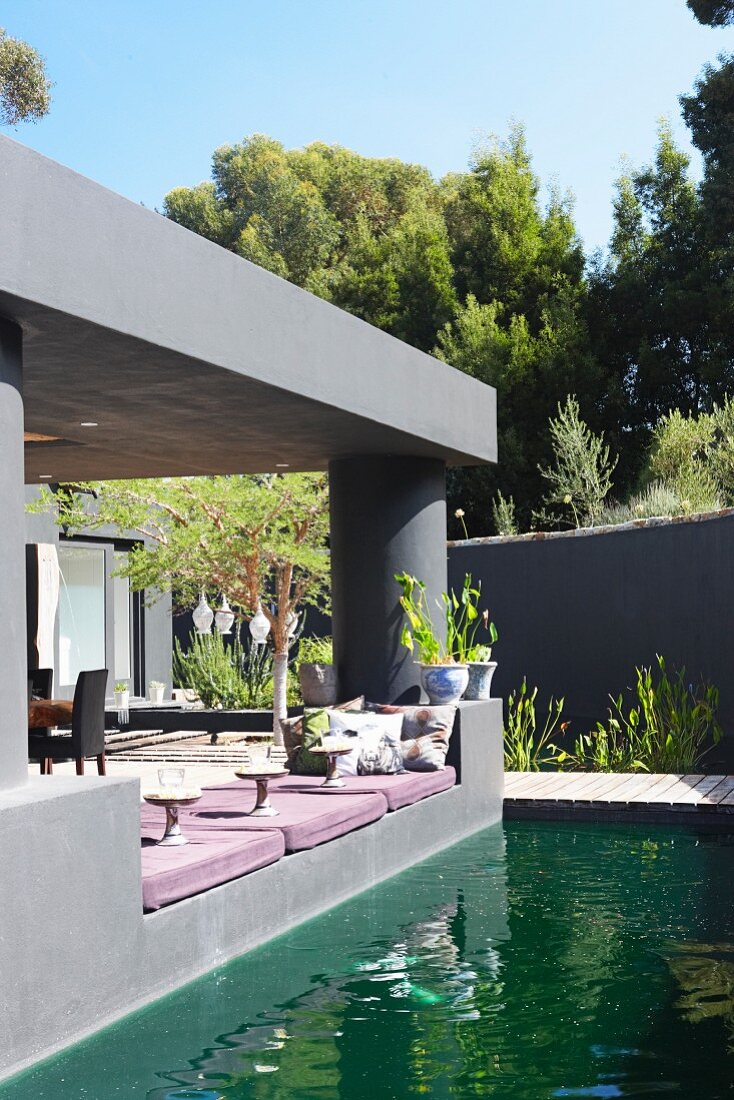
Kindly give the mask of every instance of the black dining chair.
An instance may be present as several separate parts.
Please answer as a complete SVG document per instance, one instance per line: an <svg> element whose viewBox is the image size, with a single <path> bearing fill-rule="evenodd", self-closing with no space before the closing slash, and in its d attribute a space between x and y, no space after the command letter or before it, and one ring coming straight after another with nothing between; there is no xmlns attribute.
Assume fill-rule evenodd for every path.
<svg viewBox="0 0 734 1100"><path fill-rule="evenodd" d="M35 669L28 671L28 678L29 690L28 701L43 699L53 699L53 668ZM39 737L49 736L51 732L50 727L35 727L28 730L29 739L35 740ZM35 755L31 749L30 755Z"/></svg>
<svg viewBox="0 0 734 1100"><path fill-rule="evenodd" d="M53 698L53 669L51 668L29 670L28 675L32 685L32 693L31 698L38 699L49 699Z"/></svg>
<svg viewBox="0 0 734 1100"><path fill-rule="evenodd" d="M52 774L54 762L73 758L76 762L76 774L84 775L84 760L96 756L99 775L106 775L105 744L105 701L108 669L81 672L78 677L74 694L70 734L46 735L32 738L30 750L34 757L39 759L41 774Z"/></svg>

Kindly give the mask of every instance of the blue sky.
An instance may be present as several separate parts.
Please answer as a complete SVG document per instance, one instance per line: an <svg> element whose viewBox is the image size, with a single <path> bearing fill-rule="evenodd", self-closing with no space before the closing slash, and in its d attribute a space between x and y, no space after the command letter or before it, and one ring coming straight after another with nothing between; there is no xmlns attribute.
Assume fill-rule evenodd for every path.
<svg viewBox="0 0 734 1100"><path fill-rule="evenodd" d="M691 88L703 65L723 50L734 50L734 31L699 27L682 0L293 0L4 0L0 17L8 33L27 39L44 54L55 87L52 114L44 121L5 132L134 200L158 207L167 189L208 178L212 150L254 132L265 132L291 147L317 140L340 143L367 155L395 156L427 165L437 175L466 168L473 144L486 132L505 134L511 117L525 123L537 173L575 193L577 222L588 249L606 243L610 231L613 184L623 154L639 165L652 158L658 117L670 116L680 142L690 148L676 97Z"/></svg>

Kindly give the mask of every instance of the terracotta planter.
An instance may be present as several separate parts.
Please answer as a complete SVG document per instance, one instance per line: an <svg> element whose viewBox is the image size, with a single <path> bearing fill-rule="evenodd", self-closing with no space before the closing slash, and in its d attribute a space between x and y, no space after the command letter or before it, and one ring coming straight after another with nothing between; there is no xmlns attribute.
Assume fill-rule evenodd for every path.
<svg viewBox="0 0 734 1100"><path fill-rule="evenodd" d="M319 707L326 707L335 705L337 701L337 676L335 666L329 664L313 663L302 663L299 667L299 679L303 701L306 706Z"/></svg>
<svg viewBox="0 0 734 1100"><path fill-rule="evenodd" d="M439 705L455 703L459 701L467 686L469 676L468 665L452 663L444 665L421 665L421 682L431 705Z"/></svg>
<svg viewBox="0 0 734 1100"><path fill-rule="evenodd" d="M489 699L492 678L497 667L497 662L469 662L468 667L468 682L463 698L472 701Z"/></svg>

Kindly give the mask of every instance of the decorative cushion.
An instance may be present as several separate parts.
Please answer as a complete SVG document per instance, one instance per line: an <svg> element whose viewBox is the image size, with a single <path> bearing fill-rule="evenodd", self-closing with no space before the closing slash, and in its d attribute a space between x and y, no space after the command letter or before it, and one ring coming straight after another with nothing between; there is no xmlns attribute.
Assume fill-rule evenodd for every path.
<svg viewBox="0 0 734 1100"><path fill-rule="evenodd" d="M402 746L404 767L410 771L431 771L440 770L445 767L445 762L457 708L453 705L427 706L402 706L368 703L366 709L371 712L383 715L401 714L403 718L402 731Z"/></svg>
<svg viewBox="0 0 734 1100"><path fill-rule="evenodd" d="M287 757L287 766L293 775L326 775L327 765L325 757L311 755L310 750L311 746L320 742L322 735L329 732L329 716L332 710L354 713L363 712L365 697L361 696L330 708L305 708L302 715L280 721L281 725Z"/></svg>
<svg viewBox="0 0 734 1100"><path fill-rule="evenodd" d="M337 759L337 770L339 775L384 775L397 774L404 771L401 746L403 716L399 714L349 714L332 712L330 716L330 733L343 738L353 736L356 742L353 751Z"/></svg>

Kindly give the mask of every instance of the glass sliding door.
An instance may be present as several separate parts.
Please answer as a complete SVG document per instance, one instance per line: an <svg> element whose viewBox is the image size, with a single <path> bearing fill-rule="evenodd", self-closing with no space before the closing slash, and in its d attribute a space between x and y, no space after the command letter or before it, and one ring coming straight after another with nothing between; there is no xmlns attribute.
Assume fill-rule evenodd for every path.
<svg viewBox="0 0 734 1100"><path fill-rule="evenodd" d="M74 546L61 542L58 549L60 572L59 627L59 686L66 695L75 685L79 672L106 667L106 584L105 551L103 547Z"/></svg>

